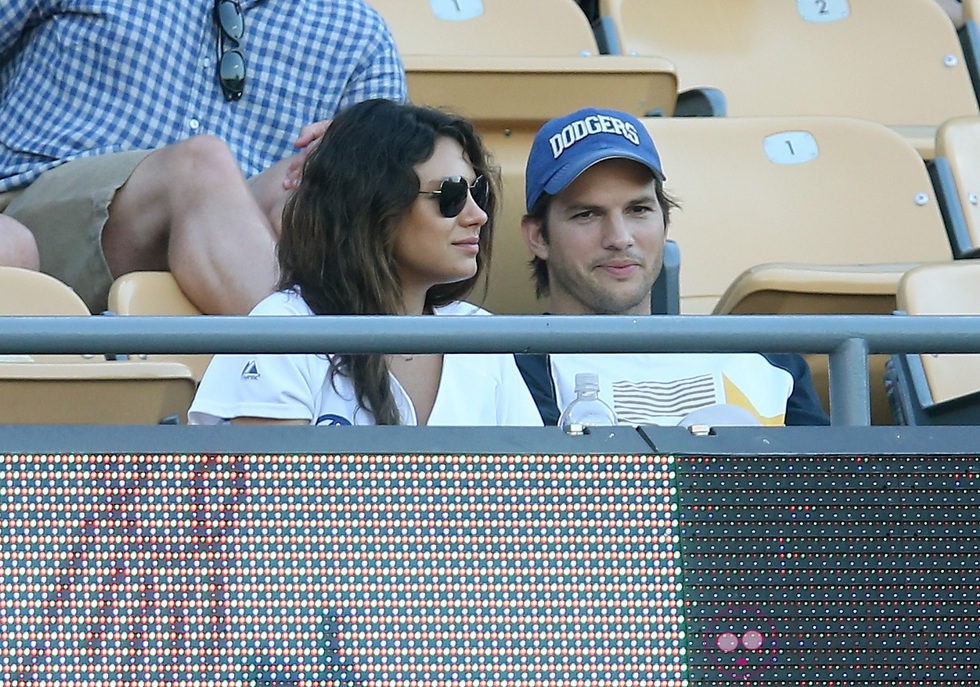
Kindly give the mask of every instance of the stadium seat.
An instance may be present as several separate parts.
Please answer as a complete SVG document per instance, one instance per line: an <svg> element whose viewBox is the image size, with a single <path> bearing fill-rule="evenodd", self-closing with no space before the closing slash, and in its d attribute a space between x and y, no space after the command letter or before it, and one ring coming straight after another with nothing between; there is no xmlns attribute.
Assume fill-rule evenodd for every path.
<svg viewBox="0 0 980 687"><path fill-rule="evenodd" d="M914 425L937 424L980 424L980 354L937 354L927 353L894 355L891 359L893 376L890 387L890 396L897 415L904 424ZM980 315L980 262L970 260L919 267L908 272L900 282L897 297L898 313L909 315Z"/></svg>
<svg viewBox="0 0 980 687"><path fill-rule="evenodd" d="M483 138L500 170L502 182L501 205L495 224L491 267L485 292L478 287L471 298L493 312L504 314L531 314L546 311L546 300L536 298L529 263L531 255L522 237L521 220L525 212L525 166L537 126L507 130L498 130L491 128L483 132Z"/></svg>
<svg viewBox="0 0 980 687"><path fill-rule="evenodd" d="M45 423L151 424L183 421L193 396L195 384L191 371L184 365L177 363L146 364L126 361L107 361L104 355L52 354L0 355L0 398L6 399L0 406L0 424ZM48 275L11 267L0 267L0 316L60 316L93 317L79 296L67 285Z"/></svg>
<svg viewBox="0 0 980 687"><path fill-rule="evenodd" d="M728 314L818 315L825 314L890 314L895 310L898 284L904 273L921 263L858 265L812 265L797 263L768 263L751 267L738 276L722 296L715 308L716 313ZM892 424L894 419L885 386L885 370L888 359L886 355L870 355L869 362L872 424ZM826 407L829 402L829 376L827 355L822 354L806 354L815 385Z"/></svg>
<svg viewBox="0 0 980 687"><path fill-rule="evenodd" d="M964 52L975 92L980 93L980 0L962 0L962 14L963 24L957 32Z"/></svg>
<svg viewBox="0 0 980 687"><path fill-rule="evenodd" d="M437 3L426 0L370 0L391 28L405 64L410 98L416 103L452 109L475 120L482 129L491 125L501 130L517 126L538 127L544 120L587 106L601 105L628 111L639 116L654 113L671 114L676 100L677 78L672 63L658 56L631 57L600 55L591 27L574 0L496 0L492 2Z"/></svg>
<svg viewBox="0 0 980 687"><path fill-rule="evenodd" d="M0 316L90 316L90 311L81 298L71 287L52 276L40 272L13 267L0 266ZM95 359L105 360L104 355L48 354L41 356L3 356L0 360L28 360L52 362L76 362Z"/></svg>
<svg viewBox="0 0 980 687"><path fill-rule="evenodd" d="M195 380L187 366L174 362L149 363L128 361L102 361L75 362L0 361L0 398L6 399L0 406L0 424L117 424L136 425L184 422L196 388Z"/></svg>
<svg viewBox="0 0 980 687"><path fill-rule="evenodd" d="M961 117L949 120L941 125L937 133L934 159L930 161L929 168L944 217L954 258L980 258L980 117Z"/></svg>
<svg viewBox="0 0 980 687"><path fill-rule="evenodd" d="M0 314L7 315L39 316L48 315L87 316L91 313L79 295L68 285L49 275L35 271L12 267L0 266Z"/></svg>
<svg viewBox="0 0 980 687"><path fill-rule="evenodd" d="M679 90L714 88L722 91L729 116L829 115L865 118L893 127L911 141L926 160L932 156L936 127L951 117L978 114L978 105L962 47L948 17L933 0L880 0L804 2L757 0L602 0L600 5L604 30L612 35L608 42L625 54L664 56L674 63L681 79Z"/></svg>
<svg viewBox="0 0 980 687"><path fill-rule="evenodd" d="M568 56L597 55L599 50L588 19L574 0L507 0L448 2L434 2L430 0L367 0L383 17L393 32L401 53L414 55L433 54L461 55L472 54L507 56L535 55Z"/></svg>
<svg viewBox="0 0 980 687"><path fill-rule="evenodd" d="M111 312L118 315L149 316L192 316L201 315L200 311L187 299L170 272L160 271L139 271L123 275L115 280L110 288L108 299L108 307ZM132 355L133 359L165 361L175 361L185 364L192 372L195 379L199 381L211 359L211 355Z"/></svg>
<svg viewBox="0 0 980 687"><path fill-rule="evenodd" d="M741 273L763 263L799 263L807 265L882 265L890 272L895 264L948 261L951 257L945 229L925 165L908 142L885 126L857 119L830 117L725 118L648 118L643 120L659 149L667 177L666 188L682 205L672 216L670 237L677 241L686 260L681 279L681 312L691 314L715 312L722 295ZM737 310L730 297L725 311Z"/></svg>
<svg viewBox="0 0 980 687"><path fill-rule="evenodd" d="M889 314L894 311L898 284L904 273L921 263L858 265L830 265L791 263L766 263L752 266L740 274L724 293L715 307L715 312L727 314Z"/></svg>
<svg viewBox="0 0 980 687"><path fill-rule="evenodd" d="M910 143L885 126L861 119L822 117L734 118L649 118L644 120L660 151L667 177L666 190L678 199L682 208L672 214L670 233L685 257L680 283L682 314L731 313L890 313L894 308L894 292L900 272L919 263L949 261L951 255L942 218L924 163ZM872 357L873 422L890 423L890 413L883 389L884 358ZM818 390L827 403L826 355L810 355L809 359Z"/></svg>

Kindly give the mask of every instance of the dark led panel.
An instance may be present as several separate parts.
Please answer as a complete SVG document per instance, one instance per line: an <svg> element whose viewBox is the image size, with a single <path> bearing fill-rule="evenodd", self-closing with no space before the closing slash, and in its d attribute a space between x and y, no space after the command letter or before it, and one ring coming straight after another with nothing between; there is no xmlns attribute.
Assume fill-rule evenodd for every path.
<svg viewBox="0 0 980 687"><path fill-rule="evenodd" d="M564 686L641 685L676 687L686 684L677 518L671 458L639 455L116 455L0 455L0 686L11 685L467 685Z"/></svg>
<svg viewBox="0 0 980 687"><path fill-rule="evenodd" d="M814 686L974 686L980 683L980 463L976 458L939 456L783 456L775 457L683 457L677 461L690 683L716 685L736 684Z"/></svg>

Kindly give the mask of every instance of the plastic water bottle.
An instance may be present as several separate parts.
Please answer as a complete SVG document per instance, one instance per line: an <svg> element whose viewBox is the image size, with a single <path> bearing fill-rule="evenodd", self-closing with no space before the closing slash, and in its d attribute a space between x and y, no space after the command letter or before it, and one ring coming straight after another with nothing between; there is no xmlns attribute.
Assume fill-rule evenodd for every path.
<svg viewBox="0 0 980 687"><path fill-rule="evenodd" d="M558 425L568 434L579 435L587 432L587 427L616 425L618 421L614 410L598 397L599 384L597 375L593 373L576 373L575 378L575 397L561 413Z"/></svg>

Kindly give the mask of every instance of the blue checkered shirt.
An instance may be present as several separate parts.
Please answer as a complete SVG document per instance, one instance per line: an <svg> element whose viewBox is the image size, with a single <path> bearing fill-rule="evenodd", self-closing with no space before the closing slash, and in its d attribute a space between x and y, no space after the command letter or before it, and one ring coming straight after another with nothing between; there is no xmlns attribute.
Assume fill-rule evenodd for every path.
<svg viewBox="0 0 980 687"><path fill-rule="evenodd" d="M295 151L293 145L302 126L331 117L348 105L373 97L406 100L404 69L389 30L377 13L361 0L244 0L245 33L241 42L247 59L247 76L242 100L226 101L217 78L218 30L213 15L213 0L0 0L0 192L24 187L46 170L72 158L138 149L153 149L199 134L213 134L225 140L237 156L247 177Z"/></svg>

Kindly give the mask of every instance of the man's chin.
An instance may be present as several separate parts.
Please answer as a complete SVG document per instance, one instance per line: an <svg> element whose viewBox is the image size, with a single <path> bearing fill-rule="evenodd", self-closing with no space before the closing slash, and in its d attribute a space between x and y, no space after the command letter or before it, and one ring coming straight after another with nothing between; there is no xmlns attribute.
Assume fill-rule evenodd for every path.
<svg viewBox="0 0 980 687"><path fill-rule="evenodd" d="M615 314L619 315L650 314L652 283L634 284L619 282L612 284L608 284L595 295L594 304L597 314Z"/></svg>
<svg viewBox="0 0 980 687"><path fill-rule="evenodd" d="M595 308L596 314L620 315L641 315L650 314L650 310L651 294L649 290L641 294L632 294L628 296L615 297L611 297L604 298L595 303Z"/></svg>

